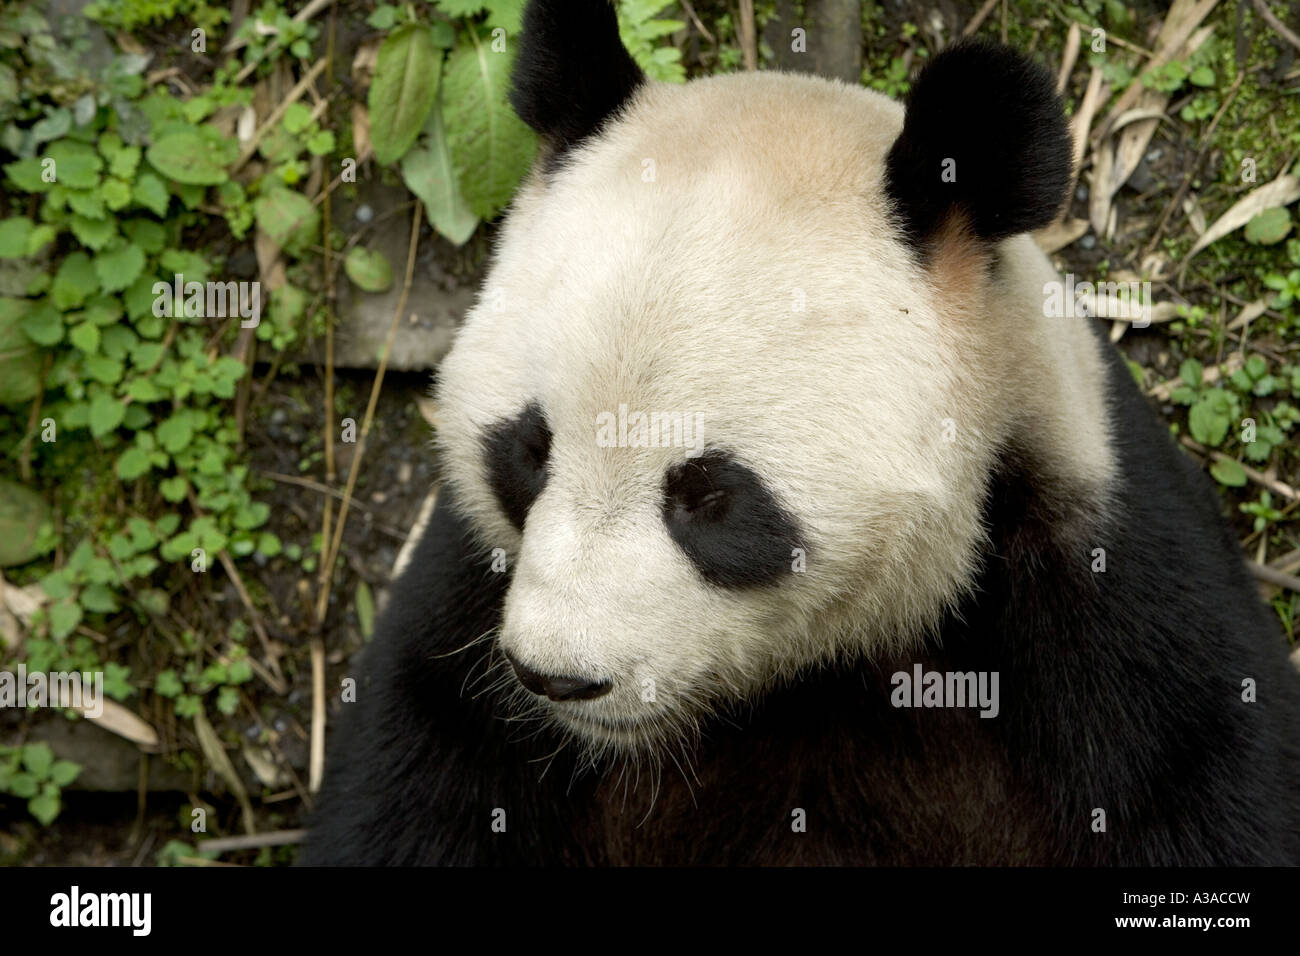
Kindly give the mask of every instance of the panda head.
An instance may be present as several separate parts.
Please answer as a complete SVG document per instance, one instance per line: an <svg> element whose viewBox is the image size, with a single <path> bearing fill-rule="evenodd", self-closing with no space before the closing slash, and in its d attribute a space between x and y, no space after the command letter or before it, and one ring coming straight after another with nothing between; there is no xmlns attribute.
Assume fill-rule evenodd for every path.
<svg viewBox="0 0 1300 956"><path fill-rule="evenodd" d="M698 718L831 658L915 641L970 587L983 537L980 509L999 449L1021 439L1011 387L1035 330L998 276L1000 259L1017 260L1014 236L1052 221L1068 188L1070 147L1060 105L1048 74L1004 47L963 42L934 57L915 84L906 108L875 92L808 76L746 72L668 86L647 81L619 42L613 6L601 0L535 2L528 8L514 73L513 106L542 137L542 159L515 199L481 297L441 367L439 392L445 421L439 435L454 496L485 550L502 549L512 575L496 644L515 696L591 744L636 751L696 726Z"/></svg>

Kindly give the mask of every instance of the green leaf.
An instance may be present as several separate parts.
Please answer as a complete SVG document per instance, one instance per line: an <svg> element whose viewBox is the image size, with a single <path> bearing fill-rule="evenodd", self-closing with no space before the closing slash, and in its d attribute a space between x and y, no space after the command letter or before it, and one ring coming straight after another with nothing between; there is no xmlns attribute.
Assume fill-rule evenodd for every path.
<svg viewBox="0 0 1300 956"><path fill-rule="evenodd" d="M1193 388L1197 388L1201 383L1203 375L1203 367L1201 363L1195 359L1184 359L1180 366L1179 373L1181 379Z"/></svg>
<svg viewBox="0 0 1300 956"><path fill-rule="evenodd" d="M100 341L100 333L98 327L91 323L85 322L70 330L68 334L69 342L84 353L91 354L95 353L98 349Z"/></svg>
<svg viewBox="0 0 1300 956"><path fill-rule="evenodd" d="M110 394L100 394L91 400L89 424L92 435L96 437L101 437L115 430L121 423L124 416L126 407L123 402L115 398Z"/></svg>
<svg viewBox="0 0 1300 956"><path fill-rule="evenodd" d="M93 190L69 190L64 193L68 206L73 212L91 219L101 219L108 215L102 193L98 188Z"/></svg>
<svg viewBox="0 0 1300 956"><path fill-rule="evenodd" d="M107 662L104 667L104 689L106 694L115 700L121 701L135 694L134 687L129 683L130 668L114 662Z"/></svg>
<svg viewBox="0 0 1300 956"><path fill-rule="evenodd" d="M151 469L152 464L148 453L138 446L132 446L124 451L118 458L116 466L116 472L119 478L125 481L133 480L141 476Z"/></svg>
<svg viewBox="0 0 1300 956"><path fill-rule="evenodd" d="M94 149L87 144L68 139L61 139L49 147L47 157L55 160L55 176L58 183L73 189L94 189L99 183L99 172L103 166L103 161Z"/></svg>
<svg viewBox="0 0 1300 956"><path fill-rule="evenodd" d="M369 640L373 634L374 630L375 607L371 591L366 581L360 580L356 589L355 604L361 633L364 639Z"/></svg>
<svg viewBox="0 0 1300 956"><path fill-rule="evenodd" d="M198 186L215 185L225 182L228 178L227 172L207 139L196 130L182 130L165 135L149 147L146 156L150 164L165 176L179 183Z"/></svg>
<svg viewBox="0 0 1300 956"><path fill-rule="evenodd" d="M15 796L21 798L27 798L35 796L39 791L39 783L30 773L20 772L13 774L9 782L9 791Z"/></svg>
<svg viewBox="0 0 1300 956"><path fill-rule="evenodd" d="M58 816L61 809L58 787L47 787L38 795L29 800L27 806L30 813L43 825L50 825Z"/></svg>
<svg viewBox="0 0 1300 956"><path fill-rule="evenodd" d="M159 484L159 490L165 500L175 503L185 499L189 482L182 476L174 476L163 480Z"/></svg>
<svg viewBox="0 0 1300 956"><path fill-rule="evenodd" d="M131 201L132 195L129 183L120 179L110 178L100 188L105 204L109 210L116 211L122 209Z"/></svg>
<svg viewBox="0 0 1300 956"><path fill-rule="evenodd" d="M1209 66L1202 66L1192 71L1187 80L1195 85L1203 87L1210 87L1215 85L1216 79L1214 72Z"/></svg>
<svg viewBox="0 0 1300 956"><path fill-rule="evenodd" d="M165 216L170 198L168 191L162 179L150 172L143 172L132 186L132 197L136 203L150 210L160 217Z"/></svg>
<svg viewBox="0 0 1300 956"><path fill-rule="evenodd" d="M308 198L297 192L279 187L259 198L254 205L254 212L258 224L277 245L290 250L309 242L314 237L319 225L319 213Z"/></svg>
<svg viewBox="0 0 1300 956"><path fill-rule="evenodd" d="M141 150L139 146L131 145L117 150L109 161L109 170L110 174L122 180L130 181L134 176L141 158Z"/></svg>
<svg viewBox="0 0 1300 956"><path fill-rule="evenodd" d="M463 195L473 214L489 219L507 204L521 178L532 163L536 142L533 132L520 120L507 103L505 94L509 84L512 58L509 54L492 52L472 29L465 31L470 40L463 40L449 55L443 77L444 118L453 163Z"/></svg>
<svg viewBox="0 0 1300 956"><path fill-rule="evenodd" d="M284 130L290 134L296 134L306 129L311 120L311 109L301 102L295 102L286 108L281 120Z"/></svg>
<svg viewBox="0 0 1300 956"><path fill-rule="evenodd" d="M31 157L4 165L6 177L15 187L24 192L43 193L48 192L54 184L52 180L46 181L44 174L47 168L41 157Z"/></svg>
<svg viewBox="0 0 1300 956"><path fill-rule="evenodd" d="M22 404L39 394L41 384L41 357L23 327L23 322L30 310L30 302L23 299L0 297L0 407Z"/></svg>
<svg viewBox="0 0 1300 956"><path fill-rule="evenodd" d="M79 764L66 760L57 760L50 769L50 779L56 786L65 787L72 784L83 769Z"/></svg>
<svg viewBox="0 0 1300 956"><path fill-rule="evenodd" d="M78 598L84 610L98 613L112 613L118 611L118 605L113 591L106 584L92 584L85 587Z"/></svg>
<svg viewBox="0 0 1300 956"><path fill-rule="evenodd" d="M184 688L174 669L167 669L158 673L155 683L155 691L160 695L167 698L174 698L183 692Z"/></svg>
<svg viewBox="0 0 1300 956"><path fill-rule="evenodd" d="M27 256L27 242L33 227L32 221L23 215L0 220L0 259L19 258Z"/></svg>
<svg viewBox="0 0 1300 956"><path fill-rule="evenodd" d="M73 215L69 221L69 226L80 244L92 250L101 250L116 234L116 223L111 217L105 217L101 219L93 219L78 215Z"/></svg>
<svg viewBox="0 0 1300 956"><path fill-rule="evenodd" d="M42 300L29 309L19 322L23 332L36 344L44 346L51 346L61 341L64 335L64 321L61 312L46 300Z"/></svg>
<svg viewBox="0 0 1300 956"><path fill-rule="evenodd" d="M1234 487L1244 486L1247 482L1247 476L1241 464L1232 459L1219 459L1210 467L1210 472L1221 484Z"/></svg>
<svg viewBox="0 0 1300 956"><path fill-rule="evenodd" d="M165 229L157 223L147 219L133 219L124 223L122 227L124 233L133 243L137 245L148 255L156 255L161 252L165 246L166 238Z"/></svg>
<svg viewBox="0 0 1300 956"><path fill-rule="evenodd" d="M393 274L391 265L383 253L377 250L372 251L355 245L348 253L345 259L345 271L351 281L364 291L375 293L384 292L392 286Z"/></svg>
<svg viewBox="0 0 1300 956"><path fill-rule="evenodd" d="M96 381L109 385L116 385L122 378L125 368L121 360L98 354L87 356L84 360L84 367L87 374Z"/></svg>
<svg viewBox="0 0 1300 956"><path fill-rule="evenodd" d="M22 757L22 765L35 777L39 780L47 779L51 768L54 762L54 755L47 743L37 742L23 746Z"/></svg>
<svg viewBox="0 0 1300 956"><path fill-rule="evenodd" d="M473 17L483 12L488 6L487 0L438 0L437 6L445 14L450 17Z"/></svg>
<svg viewBox="0 0 1300 956"><path fill-rule="evenodd" d="M57 640L61 640L73 632L82 619L82 610L80 605L70 600L63 600L51 605L48 610L51 636Z"/></svg>
<svg viewBox="0 0 1300 956"><path fill-rule="evenodd" d="M1247 241L1262 245L1270 245L1282 241L1291 230L1291 222L1288 210L1282 207L1275 207L1258 212L1246 225L1244 234Z"/></svg>
<svg viewBox="0 0 1300 956"><path fill-rule="evenodd" d="M520 32L522 25L522 15L526 0L493 0L485 23L490 28L502 27L511 35Z"/></svg>
<svg viewBox="0 0 1300 956"><path fill-rule="evenodd" d="M371 125L371 138L376 160L383 165L400 159L413 144L436 100L438 89L441 53L436 47L429 29L420 24L408 24L395 30L386 37L378 52L374 76L368 95L368 107Z"/></svg>
<svg viewBox="0 0 1300 956"><path fill-rule="evenodd" d="M1195 440L1211 447L1216 447L1225 439L1230 423L1229 418L1223 406L1223 400L1218 390L1213 390L1192 406L1189 412L1189 428Z"/></svg>
<svg viewBox="0 0 1300 956"><path fill-rule="evenodd" d="M156 430L156 437L163 448L172 455L181 451L189 445L193 436L193 429L189 414L185 412L178 412L159 425Z"/></svg>
<svg viewBox="0 0 1300 956"><path fill-rule="evenodd" d="M53 224L43 223L34 227L32 231L28 234L25 251L27 256L33 256L40 252L44 247L57 237L59 231Z"/></svg>
<svg viewBox="0 0 1300 956"><path fill-rule="evenodd" d="M333 132L328 130L321 130L308 138L306 144L308 151L313 155L320 156L328 154L334 150L336 145Z"/></svg>
<svg viewBox="0 0 1300 956"><path fill-rule="evenodd" d="M54 306L62 311L81 305L100 288L99 280L90 258L83 252L78 251L67 256L56 274L51 290L51 296Z"/></svg>
<svg viewBox="0 0 1300 956"><path fill-rule="evenodd" d="M131 285L141 274L145 266L146 258L141 248L124 241L107 250L100 252L94 260L94 269L100 281L101 287L105 292L119 292Z"/></svg>
<svg viewBox="0 0 1300 956"><path fill-rule="evenodd" d="M42 497L31 489L0 476L0 568L21 566L41 555L40 536L41 527L51 521L51 509Z"/></svg>
<svg viewBox="0 0 1300 956"><path fill-rule="evenodd" d="M441 108L434 108L420 140L401 160L401 170L403 178L411 192L423 202L426 216L434 229L454 244L463 245L473 233L479 220L470 208L461 192L452 160L444 128Z"/></svg>

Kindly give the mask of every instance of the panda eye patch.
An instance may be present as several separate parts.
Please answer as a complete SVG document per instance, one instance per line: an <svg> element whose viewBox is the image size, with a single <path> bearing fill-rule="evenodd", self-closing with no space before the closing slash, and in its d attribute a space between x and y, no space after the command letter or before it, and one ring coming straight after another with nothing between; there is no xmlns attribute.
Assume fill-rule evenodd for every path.
<svg viewBox="0 0 1300 956"><path fill-rule="evenodd" d="M771 583L791 568L791 550L800 546L801 534L794 519L783 509L756 473L725 452L710 451L699 457L673 466L665 475L663 489L663 517L670 535L706 580L721 587L741 588Z"/></svg>
<svg viewBox="0 0 1300 956"><path fill-rule="evenodd" d="M552 433L539 405L530 402L516 417L503 420L489 428L482 439L488 482L511 523L521 531L531 506L545 486Z"/></svg>

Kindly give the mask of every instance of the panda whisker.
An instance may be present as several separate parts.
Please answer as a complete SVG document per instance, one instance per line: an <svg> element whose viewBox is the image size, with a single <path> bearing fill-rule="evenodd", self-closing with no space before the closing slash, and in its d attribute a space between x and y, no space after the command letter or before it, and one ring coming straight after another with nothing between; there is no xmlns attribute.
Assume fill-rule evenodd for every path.
<svg viewBox="0 0 1300 956"><path fill-rule="evenodd" d="M453 650L437 654L431 655L431 659L441 659L453 656L494 637L499 633L500 627L498 624L460 647Z"/></svg>

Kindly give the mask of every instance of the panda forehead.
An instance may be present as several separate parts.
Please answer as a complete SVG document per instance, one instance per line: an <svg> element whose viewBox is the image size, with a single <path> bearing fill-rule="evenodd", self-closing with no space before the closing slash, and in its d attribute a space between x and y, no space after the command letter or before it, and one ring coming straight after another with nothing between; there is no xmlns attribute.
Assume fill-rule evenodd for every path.
<svg viewBox="0 0 1300 956"><path fill-rule="evenodd" d="M875 92L810 76L764 73L743 73L700 79L684 85L645 83L612 123L549 174L555 184L584 189L611 173L634 172L636 177L626 185L660 184L664 189L700 185L720 192L779 187L779 196L802 202L821 194L836 197L865 192L879 179L884 157L903 126L902 106Z"/></svg>

